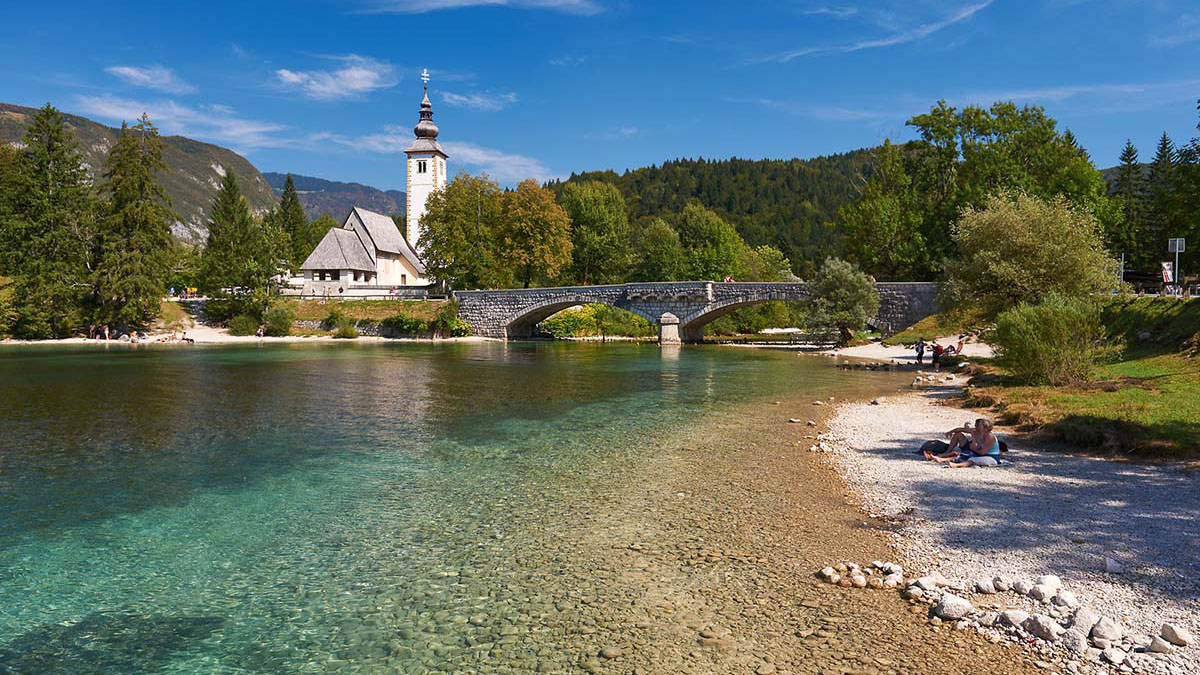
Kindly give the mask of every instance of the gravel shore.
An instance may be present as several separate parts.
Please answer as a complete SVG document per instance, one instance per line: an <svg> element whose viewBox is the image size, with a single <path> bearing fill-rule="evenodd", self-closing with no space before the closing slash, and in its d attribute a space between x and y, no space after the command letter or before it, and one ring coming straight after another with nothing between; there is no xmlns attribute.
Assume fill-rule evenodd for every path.
<svg viewBox="0 0 1200 675"><path fill-rule="evenodd" d="M1127 633L1156 637L1164 621L1185 626L1195 633L1200 631L1200 492L1200 473L1181 465L1143 465L1044 451L1019 435L996 430L1011 445L1013 465L999 468L946 469L911 454L925 440L941 438L944 431L979 417L982 412L950 406L961 381L867 402L841 405L827 427L834 463L871 513L896 521L894 544L909 569L925 568L962 582L999 575L1031 580L1046 574L1058 575L1083 605L1123 623ZM1200 650L1194 645L1171 656L1187 672L1200 672ZM1010 593L988 598L1032 610L1037 602ZM1108 557L1124 568L1118 575L1104 571Z"/></svg>

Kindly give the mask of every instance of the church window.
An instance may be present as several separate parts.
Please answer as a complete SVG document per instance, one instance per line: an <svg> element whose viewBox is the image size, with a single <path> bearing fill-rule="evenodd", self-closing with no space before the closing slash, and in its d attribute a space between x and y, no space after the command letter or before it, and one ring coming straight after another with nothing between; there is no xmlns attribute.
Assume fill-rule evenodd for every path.
<svg viewBox="0 0 1200 675"><path fill-rule="evenodd" d="M402 273L401 278L401 285L407 285L407 275Z"/></svg>
<svg viewBox="0 0 1200 675"><path fill-rule="evenodd" d="M335 270L330 273L330 276L331 280L336 281L340 280L340 272L339 270Z"/></svg>
<svg viewBox="0 0 1200 675"><path fill-rule="evenodd" d="M422 174L427 173L427 160L417 160L417 173Z"/></svg>

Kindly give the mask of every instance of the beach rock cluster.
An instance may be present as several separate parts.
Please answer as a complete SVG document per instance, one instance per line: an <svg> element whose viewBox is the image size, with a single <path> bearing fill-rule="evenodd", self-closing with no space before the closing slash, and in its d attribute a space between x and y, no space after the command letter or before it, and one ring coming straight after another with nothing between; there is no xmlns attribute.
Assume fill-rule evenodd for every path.
<svg viewBox="0 0 1200 675"><path fill-rule="evenodd" d="M875 561L868 565L845 562L823 568L816 575L828 583L847 588L898 589L902 597L915 604L927 604L929 622L936 626L951 624L956 629L975 629L996 642L1006 640L1025 644L1050 657L1057 656L1065 660L1064 667L1072 673L1082 673L1089 666L1125 673L1159 673L1173 675L1194 672L1194 659L1173 658L1197 643L1187 627L1165 622L1155 636L1134 635L1119 618L1105 616L1083 606L1057 575L1042 575L1035 580L1013 579L1003 575L977 578L968 583L952 581L936 571L908 577L898 563ZM996 611L997 604L988 597L1006 593L1023 596L1035 604L1036 612L1010 607ZM968 597L970 593L980 597L978 608Z"/></svg>

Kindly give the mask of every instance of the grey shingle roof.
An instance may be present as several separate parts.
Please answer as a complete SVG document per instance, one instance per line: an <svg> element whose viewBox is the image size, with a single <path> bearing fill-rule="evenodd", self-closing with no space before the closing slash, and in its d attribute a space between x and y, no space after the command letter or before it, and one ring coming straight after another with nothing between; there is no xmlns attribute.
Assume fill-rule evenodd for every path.
<svg viewBox="0 0 1200 675"><path fill-rule="evenodd" d="M424 274L424 267L416 253L403 237L400 231L391 217L358 207L354 207L353 213L363 225L370 239L375 249L389 253L402 255L411 263L418 273ZM375 250L371 250L372 258Z"/></svg>
<svg viewBox="0 0 1200 675"><path fill-rule="evenodd" d="M343 228L331 228L314 250L301 266L301 270L343 270L376 271L376 265L363 243L355 233Z"/></svg>
<svg viewBox="0 0 1200 675"><path fill-rule="evenodd" d="M437 140L430 138L416 138L405 150L406 153L417 152L434 152L439 153L444 157L448 157L444 150Z"/></svg>

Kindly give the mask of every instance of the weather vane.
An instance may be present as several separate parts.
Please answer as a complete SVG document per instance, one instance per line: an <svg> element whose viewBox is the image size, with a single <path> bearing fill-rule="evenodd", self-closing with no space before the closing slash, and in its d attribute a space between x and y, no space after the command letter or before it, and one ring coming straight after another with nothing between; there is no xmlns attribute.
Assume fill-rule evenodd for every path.
<svg viewBox="0 0 1200 675"><path fill-rule="evenodd" d="M429 73L427 69L423 69L421 75L421 79L425 86L427 87L430 77Z"/></svg>

